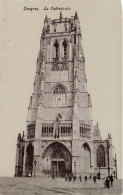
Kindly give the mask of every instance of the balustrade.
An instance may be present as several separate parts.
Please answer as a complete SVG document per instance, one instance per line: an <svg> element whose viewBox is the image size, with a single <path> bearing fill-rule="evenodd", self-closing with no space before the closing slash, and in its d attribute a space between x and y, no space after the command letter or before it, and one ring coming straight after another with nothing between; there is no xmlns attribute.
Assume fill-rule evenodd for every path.
<svg viewBox="0 0 123 195"><path fill-rule="evenodd" d="M80 123L80 137L85 137L90 138L91 136L90 125L84 123Z"/></svg>
<svg viewBox="0 0 123 195"><path fill-rule="evenodd" d="M53 137L53 124L42 124L42 137Z"/></svg>
<svg viewBox="0 0 123 195"><path fill-rule="evenodd" d="M66 124L60 124L60 133L61 137L71 136L72 132L72 124L68 123L69 124L64 123Z"/></svg>
<svg viewBox="0 0 123 195"><path fill-rule="evenodd" d="M72 123L62 123L60 124L59 125L57 134L59 135L56 137L67 137L72 135ZM42 137L55 137L56 132L54 127L53 123L51 124L43 123L42 126Z"/></svg>

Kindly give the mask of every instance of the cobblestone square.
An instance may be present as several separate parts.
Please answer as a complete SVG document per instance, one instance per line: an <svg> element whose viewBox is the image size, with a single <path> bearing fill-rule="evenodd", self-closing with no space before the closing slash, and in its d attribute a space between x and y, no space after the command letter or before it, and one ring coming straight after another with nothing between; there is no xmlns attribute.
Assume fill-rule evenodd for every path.
<svg viewBox="0 0 123 195"><path fill-rule="evenodd" d="M97 180L97 183L94 184L93 181L87 180L89 181L85 182L84 179L83 177L82 180L81 184L78 178L76 182L71 181L71 182L66 181L62 178L58 178L57 177L55 181L50 178L43 179L39 178L30 178L6 177L1 177L0 180L0 195L51 195L55 194L59 195L63 194L74 195L96 195L94 194L101 195L109 195L107 194L121 195L122 193L122 180L115 180L114 183L113 188L112 186L109 190L106 188L104 188L104 180Z"/></svg>

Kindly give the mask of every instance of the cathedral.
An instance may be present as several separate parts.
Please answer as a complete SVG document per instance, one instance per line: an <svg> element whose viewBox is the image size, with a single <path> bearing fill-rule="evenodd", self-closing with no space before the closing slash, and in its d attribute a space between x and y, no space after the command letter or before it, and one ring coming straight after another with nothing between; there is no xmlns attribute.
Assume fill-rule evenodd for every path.
<svg viewBox="0 0 123 195"><path fill-rule="evenodd" d="M113 148L111 134L108 134L108 139L102 140L98 123L93 125L92 114L92 106L91 97L87 90L87 80L85 70L85 59L82 46L82 35L78 15L76 11L75 15L68 18L64 18L61 12L58 19L52 19L45 16L44 24L40 40L40 50L37 59L35 80L34 81L34 89L29 102L26 134L18 134L17 142L16 155L15 176L49 177L53 174L56 177L63 177L67 172L77 176L79 175L84 176L96 175L100 178L103 178L108 175L112 175L117 178L117 163L116 156L113 155Z"/></svg>

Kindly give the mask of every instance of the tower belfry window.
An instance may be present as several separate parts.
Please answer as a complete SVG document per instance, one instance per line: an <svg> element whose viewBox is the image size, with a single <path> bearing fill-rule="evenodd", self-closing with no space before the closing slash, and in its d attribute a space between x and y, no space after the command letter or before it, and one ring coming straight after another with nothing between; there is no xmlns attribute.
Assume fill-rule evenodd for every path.
<svg viewBox="0 0 123 195"><path fill-rule="evenodd" d="M55 50L55 58L58 58L58 54L59 46L57 39L54 44Z"/></svg>
<svg viewBox="0 0 123 195"><path fill-rule="evenodd" d="M54 64L51 70L51 81L54 82L64 81L68 81L68 65L64 63L64 65L63 63L61 67L58 66L58 64Z"/></svg>
<svg viewBox="0 0 123 195"><path fill-rule="evenodd" d="M61 85L60 84L54 89L53 96L53 105L60 106L67 104L66 103L66 93L65 88Z"/></svg>
<svg viewBox="0 0 123 195"><path fill-rule="evenodd" d="M67 57L67 43L64 39L63 45L64 51L64 57Z"/></svg>

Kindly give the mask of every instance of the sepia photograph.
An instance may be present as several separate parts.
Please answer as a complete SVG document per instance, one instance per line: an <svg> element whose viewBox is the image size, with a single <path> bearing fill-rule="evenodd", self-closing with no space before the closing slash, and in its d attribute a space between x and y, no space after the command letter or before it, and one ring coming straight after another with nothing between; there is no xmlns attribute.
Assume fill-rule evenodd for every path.
<svg viewBox="0 0 123 195"><path fill-rule="evenodd" d="M0 3L0 195L46 195L59 194L82 195L91 195L100 194L104 195L113 194L122 195L122 8L120 0L92 0L26 0L2 0Z"/></svg>

